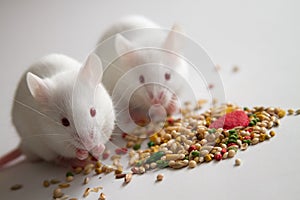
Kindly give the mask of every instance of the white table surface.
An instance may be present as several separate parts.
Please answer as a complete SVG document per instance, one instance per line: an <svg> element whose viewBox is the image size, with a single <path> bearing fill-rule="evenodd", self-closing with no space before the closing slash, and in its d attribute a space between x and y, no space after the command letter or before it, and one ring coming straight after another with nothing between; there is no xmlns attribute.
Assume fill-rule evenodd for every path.
<svg viewBox="0 0 300 200"><path fill-rule="evenodd" d="M63 53L82 61L93 48L101 33L116 19L129 14L141 14L152 19L165 27L170 27L173 22L179 22L193 39L204 46L211 58L222 67L220 72L224 81L226 100L242 106L279 106L285 109L291 108L300 109L299 80L300 68L300 2L296 0L266 1L257 0L247 1L232 0L222 1L185 1L177 2L169 0L163 1L112 1L0 1L0 8L0 83L1 87L0 116L1 137L0 144L0 155L7 153L18 145L19 139L10 121L10 111L14 90L21 74L32 62L49 53ZM300 143L299 124L300 116L294 117L289 116L283 119L280 128L276 129L277 136L269 141L250 148L245 152L239 152L237 156L243 160L241 167L234 167L234 159L201 165L195 169L169 170L160 170L165 176L164 181L155 184L155 178L158 172L150 172L142 176L135 176L132 182L124 187L121 180L115 180L112 175L102 176L101 180L93 178L89 186L103 186L107 199L236 199L299 199L300 168ZM52 188L46 189L40 185L44 179L53 177L62 178L67 170L43 163L24 163L0 171L0 199L51 199ZM66 192L74 197L81 198L84 188L81 184L82 178L78 178ZM8 189L15 183L25 184L23 189L13 192ZM240 67L240 72L234 75L231 74L232 66L236 64ZM97 199L92 195L85 199Z"/></svg>

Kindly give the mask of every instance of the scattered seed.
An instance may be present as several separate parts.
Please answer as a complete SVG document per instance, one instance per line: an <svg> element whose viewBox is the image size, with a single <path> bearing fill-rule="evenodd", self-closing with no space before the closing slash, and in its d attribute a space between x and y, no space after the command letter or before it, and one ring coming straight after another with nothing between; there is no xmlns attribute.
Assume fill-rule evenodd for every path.
<svg viewBox="0 0 300 200"><path fill-rule="evenodd" d="M116 179L120 179L125 177L127 175L125 174L116 174L115 177Z"/></svg>
<svg viewBox="0 0 300 200"><path fill-rule="evenodd" d="M86 188L84 192L83 197L87 197L90 193L90 188Z"/></svg>
<svg viewBox="0 0 300 200"><path fill-rule="evenodd" d="M103 193L101 193L99 197L99 200L105 200L106 199L106 195Z"/></svg>
<svg viewBox="0 0 300 200"><path fill-rule="evenodd" d="M60 180L56 179L51 179L50 182L52 184L57 184L61 182Z"/></svg>
<svg viewBox="0 0 300 200"><path fill-rule="evenodd" d="M156 178L157 181L162 181L164 177L163 174L158 174Z"/></svg>
<svg viewBox="0 0 300 200"><path fill-rule="evenodd" d="M74 176L67 176L66 179L67 182L72 182L74 180Z"/></svg>
<svg viewBox="0 0 300 200"><path fill-rule="evenodd" d="M81 173L83 169L81 168L83 167L76 167L74 170L75 173L77 174Z"/></svg>
<svg viewBox="0 0 300 200"><path fill-rule="evenodd" d="M235 162L236 167L237 166L241 165L241 160L240 159L236 159Z"/></svg>
<svg viewBox="0 0 300 200"><path fill-rule="evenodd" d="M288 115L293 115L295 111L292 109L288 109Z"/></svg>
<svg viewBox="0 0 300 200"><path fill-rule="evenodd" d="M70 184L68 183L61 183L60 185L59 183L59 188L66 188L70 187Z"/></svg>
<svg viewBox="0 0 300 200"><path fill-rule="evenodd" d="M45 187L49 187L50 186L50 182L48 180L44 180L46 181L43 181L43 186Z"/></svg>
<svg viewBox="0 0 300 200"><path fill-rule="evenodd" d="M84 184L87 184L90 180L90 178L89 177L85 177L84 182Z"/></svg>
<svg viewBox="0 0 300 200"><path fill-rule="evenodd" d="M54 188L53 194L53 198L60 198L64 195L61 189L60 188L56 188L55 190Z"/></svg>
<svg viewBox="0 0 300 200"><path fill-rule="evenodd" d="M299 115L300 113L300 109L298 109L297 111L296 109L295 115Z"/></svg>
<svg viewBox="0 0 300 200"><path fill-rule="evenodd" d="M12 188L9 188L13 191L21 189L21 188L24 186L20 184L16 184L10 187Z"/></svg>
<svg viewBox="0 0 300 200"><path fill-rule="evenodd" d="M131 181L132 177L132 173L127 173L129 174L126 174L124 178L124 182L127 184Z"/></svg>
<svg viewBox="0 0 300 200"><path fill-rule="evenodd" d="M239 67L236 65L234 65L232 69L233 72L235 73L239 71Z"/></svg>

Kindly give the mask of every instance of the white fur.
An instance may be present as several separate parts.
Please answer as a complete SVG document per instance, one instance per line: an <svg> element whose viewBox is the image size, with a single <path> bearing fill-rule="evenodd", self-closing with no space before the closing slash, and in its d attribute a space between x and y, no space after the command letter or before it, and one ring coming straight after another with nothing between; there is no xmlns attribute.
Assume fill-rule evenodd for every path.
<svg viewBox="0 0 300 200"><path fill-rule="evenodd" d="M76 148L85 149L89 151L94 146L106 143L111 135L114 124L115 117L112 102L108 93L101 84L102 70L101 62L98 57L92 54L82 68L80 63L69 57L57 54L53 54L44 57L39 61L34 64L25 72L20 81L15 94L15 99L12 110L12 118L15 128L22 138L20 148L27 155L29 159L41 158L48 161L53 161L58 157L75 158L75 154ZM69 127L62 126L61 118L67 117L70 123ZM93 119L90 115L90 107L94 106L97 112ZM90 139L89 134L94 131L94 139Z"/></svg>
<svg viewBox="0 0 300 200"><path fill-rule="evenodd" d="M135 29L137 30L142 29L149 30L154 29L158 30L162 28L150 20L140 16L132 16L123 19L111 26L104 34L100 40L101 42L115 35L114 49L117 55L121 56L121 58L110 66L107 69L103 83L111 95L116 91L117 83L124 74L131 71L134 68L143 64L156 63L150 67L147 67L141 72L137 70L132 74L128 80L127 84L128 88L132 84L139 84L144 86L136 92L131 100L130 104L132 107L143 104L147 108L152 104L149 95L149 91L152 92L155 97L158 97L160 92L164 91L165 97L161 105L166 106L171 102L172 96L171 89L179 98L181 93L181 83L178 78L178 76L186 78L188 73L188 69L185 61L175 54L181 54L184 43L183 45L182 37L178 37L178 32L182 32L181 28L175 24L167 34L167 36L161 36L168 30L164 29L155 35L139 34L139 31L133 32L129 37L131 38L126 38L124 32ZM145 51L141 50L128 54L127 52L145 47L154 46L163 49L163 51L151 50ZM131 95L120 89L115 95L119 98L113 99L113 101L125 98L124 95ZM145 79L145 84L137 83L140 75L143 75ZM171 73L171 80L164 80L165 73ZM115 66L119 67L122 70L114 70ZM172 52L168 54L163 52L165 50ZM146 86L150 82L158 83ZM167 66L169 69L160 66ZM113 102L117 105L119 102ZM158 86L161 85L166 87Z"/></svg>

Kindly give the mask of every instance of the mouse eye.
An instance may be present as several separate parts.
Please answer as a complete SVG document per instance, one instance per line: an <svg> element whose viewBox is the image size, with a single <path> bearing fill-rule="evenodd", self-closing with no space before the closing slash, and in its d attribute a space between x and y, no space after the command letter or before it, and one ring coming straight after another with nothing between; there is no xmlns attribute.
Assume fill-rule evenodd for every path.
<svg viewBox="0 0 300 200"><path fill-rule="evenodd" d="M169 73L165 73L165 80L170 80L171 76L171 74Z"/></svg>
<svg viewBox="0 0 300 200"><path fill-rule="evenodd" d="M144 83L145 81L144 76L142 75L140 75L139 78L140 83Z"/></svg>
<svg viewBox="0 0 300 200"><path fill-rule="evenodd" d="M61 121L62 125L66 127L70 126L70 123L68 119L66 118L62 118Z"/></svg>
<svg viewBox="0 0 300 200"><path fill-rule="evenodd" d="M91 117L94 117L96 114L96 110L93 106L91 109L90 107L90 113Z"/></svg>

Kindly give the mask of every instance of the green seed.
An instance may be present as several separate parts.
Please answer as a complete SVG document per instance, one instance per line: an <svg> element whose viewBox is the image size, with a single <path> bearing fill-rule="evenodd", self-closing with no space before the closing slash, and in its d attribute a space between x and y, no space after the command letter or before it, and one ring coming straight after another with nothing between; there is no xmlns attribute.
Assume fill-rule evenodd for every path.
<svg viewBox="0 0 300 200"><path fill-rule="evenodd" d="M192 151L191 154L193 157L198 157L200 154L200 152L195 150L196 151Z"/></svg>
<svg viewBox="0 0 300 200"><path fill-rule="evenodd" d="M214 128L210 129L209 128L208 133L210 133L211 134L216 132L216 129Z"/></svg>
<svg viewBox="0 0 300 200"><path fill-rule="evenodd" d="M241 142L246 143L249 145L251 144L251 140L244 140Z"/></svg>
<svg viewBox="0 0 300 200"><path fill-rule="evenodd" d="M163 156L166 154L162 151L159 151L153 154L147 159L145 163L148 164L153 163L151 162L156 162L158 160Z"/></svg>
<svg viewBox="0 0 300 200"><path fill-rule="evenodd" d="M135 144L133 147L134 150L139 150L141 147L141 145L139 144Z"/></svg>
<svg viewBox="0 0 300 200"><path fill-rule="evenodd" d="M66 175L66 177L70 176L74 176L72 172L67 172Z"/></svg>
<svg viewBox="0 0 300 200"><path fill-rule="evenodd" d="M232 134L236 133L236 130L234 129L232 129L228 131L230 132L228 133Z"/></svg>
<svg viewBox="0 0 300 200"><path fill-rule="evenodd" d="M147 144L149 148L155 145L156 144L152 141L149 141Z"/></svg>
<svg viewBox="0 0 300 200"><path fill-rule="evenodd" d="M165 160L158 160L157 162L156 160L157 167L160 168L164 168L169 166L169 162Z"/></svg>

